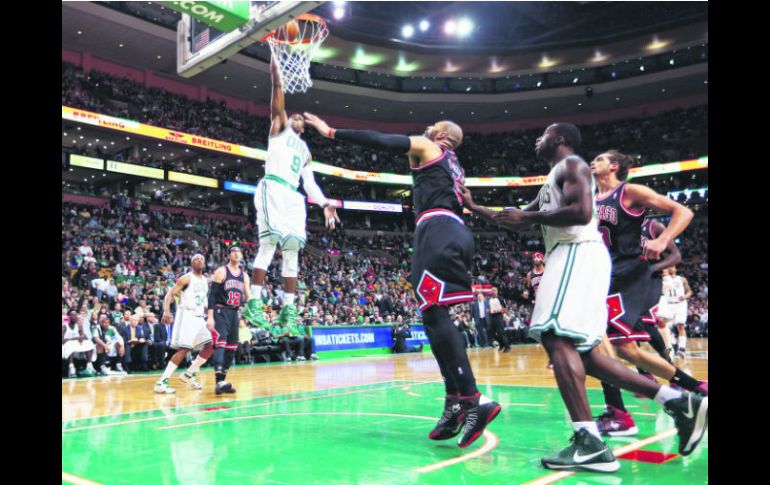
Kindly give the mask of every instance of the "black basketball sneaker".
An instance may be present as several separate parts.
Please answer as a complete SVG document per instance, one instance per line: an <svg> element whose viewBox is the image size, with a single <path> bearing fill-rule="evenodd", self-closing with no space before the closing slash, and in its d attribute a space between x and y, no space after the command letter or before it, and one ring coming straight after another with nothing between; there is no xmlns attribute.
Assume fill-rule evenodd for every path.
<svg viewBox="0 0 770 485"><path fill-rule="evenodd" d="M708 424L708 397L703 397L694 393L683 393L681 397L667 401L664 405L664 411L673 418L678 431L679 441L679 453L683 456L689 455L695 448L703 436Z"/></svg>
<svg viewBox="0 0 770 485"><path fill-rule="evenodd" d="M442 415L434 428L430 433L428 437L433 440L445 440L456 436L462 428L465 418L465 413L458 396L447 395L445 399L445 407Z"/></svg>
<svg viewBox="0 0 770 485"><path fill-rule="evenodd" d="M573 434L570 440L570 444L556 455L542 458L541 463L546 469L569 470L581 469L607 473L616 471L621 467L613 453L603 441L589 432L585 429L581 429Z"/></svg>
<svg viewBox="0 0 770 485"><path fill-rule="evenodd" d="M483 433L486 427L491 421L495 419L501 410L501 406L497 402L491 401L479 405L480 395L470 399L461 400L461 403L465 409L465 425L462 434L458 440L458 444L460 448L465 448L469 446L479 438Z"/></svg>
<svg viewBox="0 0 770 485"><path fill-rule="evenodd" d="M218 382L215 388L215 394L218 395L225 393L234 393L236 392L235 388L233 388L231 384L225 381Z"/></svg>

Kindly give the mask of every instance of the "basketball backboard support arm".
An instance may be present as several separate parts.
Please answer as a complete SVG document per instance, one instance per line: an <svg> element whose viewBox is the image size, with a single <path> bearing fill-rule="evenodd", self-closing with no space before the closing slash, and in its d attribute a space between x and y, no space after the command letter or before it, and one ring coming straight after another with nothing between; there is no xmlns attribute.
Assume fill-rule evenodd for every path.
<svg viewBox="0 0 770 485"><path fill-rule="evenodd" d="M292 1L278 1L268 9L262 11L253 6L250 15L251 19L243 26L231 32L226 33L201 49L197 52L192 52L190 42L192 35L192 25L193 19L188 15L183 13L181 19L177 25L177 72L180 77L189 78L227 59L248 46L262 40L267 34L301 14L309 12L324 3L323 1Z"/></svg>

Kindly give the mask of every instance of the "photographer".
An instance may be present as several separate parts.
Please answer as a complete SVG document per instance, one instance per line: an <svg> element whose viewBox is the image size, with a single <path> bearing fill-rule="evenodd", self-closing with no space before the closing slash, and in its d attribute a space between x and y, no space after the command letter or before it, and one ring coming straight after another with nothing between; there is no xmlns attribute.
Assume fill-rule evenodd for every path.
<svg viewBox="0 0 770 485"><path fill-rule="evenodd" d="M394 342L393 353L423 352L423 345L422 343L417 347L410 347L406 345L406 340L412 337L409 325L408 323L403 323L393 326L393 336Z"/></svg>

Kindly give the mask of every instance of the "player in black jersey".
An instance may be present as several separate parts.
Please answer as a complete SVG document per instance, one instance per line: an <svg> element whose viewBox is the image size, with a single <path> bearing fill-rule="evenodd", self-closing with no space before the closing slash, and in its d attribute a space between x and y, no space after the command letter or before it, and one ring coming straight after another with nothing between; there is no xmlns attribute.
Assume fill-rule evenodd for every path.
<svg viewBox="0 0 770 485"><path fill-rule="evenodd" d="M236 393L235 388L225 380L229 368L232 364L237 350L239 319L238 313L239 307L247 302L250 296L249 283L249 278L244 269L240 268L240 263L243 257L240 248L234 246L229 249L228 264L217 269L213 276L209 294L208 313L208 326L214 325L213 337L215 350L213 360L215 371L216 385L215 392L218 396L223 393Z"/></svg>
<svg viewBox="0 0 770 485"><path fill-rule="evenodd" d="M496 417L502 408L497 404L479 393L465 347L465 340L450 318L448 306L473 300L470 275L474 250L474 240L462 217L462 200L458 188L464 180L464 172L454 152L462 141L463 134L461 128L451 121L440 121L428 127L423 136L389 135L367 130L335 130L315 115L305 112L305 121L325 137L407 154L414 179L413 192L414 210L417 215L413 247L411 282L419 299L427 336L445 382L446 392L445 409L429 438L439 440L452 438L463 430L457 444L464 449L480 437L488 423Z"/></svg>
<svg viewBox="0 0 770 485"><path fill-rule="evenodd" d="M526 282L528 290L528 296L531 296L531 302L534 303L538 286L545 270L544 261L544 255L539 252L535 252L532 257L533 269L528 272L526 276ZM529 293L529 289L531 289L531 293Z"/></svg>
<svg viewBox="0 0 770 485"><path fill-rule="evenodd" d="M615 347L619 356L648 371L690 391L702 392L701 383L677 368L657 354L645 351L637 346L636 341L649 341L650 337L642 318L659 300L662 283L654 265L672 241L686 228L693 216L689 209L645 186L627 183L628 170L633 162L632 158L612 149L595 157L590 166L598 186L596 202L599 227L612 257L612 271L609 295L607 299L608 315L607 335ZM607 409L598 419L600 432L614 436L633 436L639 432L624 405L618 388L602 381ZM642 222L647 208L671 214L671 223L655 238L641 246Z"/></svg>
<svg viewBox="0 0 770 485"><path fill-rule="evenodd" d="M533 265L533 269L528 272L526 276L526 280L527 290L525 290L525 298L529 298L531 296L530 302L534 305L536 297L536 294L540 281L545 270L544 261L544 255L539 252L535 252L532 257ZM547 369L553 370L553 364L549 356L548 360Z"/></svg>

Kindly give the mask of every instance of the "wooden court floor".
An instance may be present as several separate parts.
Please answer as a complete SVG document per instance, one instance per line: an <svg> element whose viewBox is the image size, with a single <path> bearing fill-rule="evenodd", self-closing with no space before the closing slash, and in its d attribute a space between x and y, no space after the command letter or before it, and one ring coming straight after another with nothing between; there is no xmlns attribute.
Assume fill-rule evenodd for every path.
<svg viewBox="0 0 770 485"><path fill-rule="evenodd" d="M695 454L684 458L676 454L676 439L672 421L654 402L623 393L641 431L637 437L607 439L623 464L617 474L569 473L555 474L539 467L539 458L566 446L571 429L544 352L538 345L524 345L505 354L493 349L470 349L469 354L480 391L503 404L503 412L477 443L462 451L451 441L436 442L424 438L440 414L444 388L431 353L323 359L313 362L233 366L228 378L238 390L237 394L216 396L213 391L214 372L209 368L201 372L202 392L189 389L175 375L171 380L178 393L160 396L151 390L159 373L62 380L62 482L79 484L136 483L353 483L632 483L708 483L708 436ZM708 379L708 342L704 339L690 339L687 359L675 363L699 379ZM589 398L595 415L601 411L603 399L598 381L588 378Z"/></svg>

